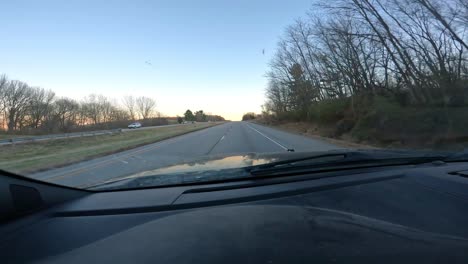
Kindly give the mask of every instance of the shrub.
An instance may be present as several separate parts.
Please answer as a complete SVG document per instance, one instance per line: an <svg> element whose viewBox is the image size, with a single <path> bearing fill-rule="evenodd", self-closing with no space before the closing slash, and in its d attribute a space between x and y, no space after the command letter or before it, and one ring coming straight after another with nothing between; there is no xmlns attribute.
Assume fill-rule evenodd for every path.
<svg viewBox="0 0 468 264"><path fill-rule="evenodd" d="M355 121L351 119L342 119L336 123L335 130L335 135L333 136L337 137L342 135L352 130L355 125Z"/></svg>
<svg viewBox="0 0 468 264"><path fill-rule="evenodd" d="M376 97L367 112L358 118L358 120L352 131L352 136L359 140L370 140L385 143L397 141L404 144L429 145L437 138L440 142L440 138L457 137L461 138L465 137L467 133L468 121L465 114L468 113L468 107L432 107L426 106L422 107L404 107L388 98Z"/></svg>
<svg viewBox="0 0 468 264"><path fill-rule="evenodd" d="M345 117L345 113L349 108L349 102L350 102L349 98L345 98L341 99L330 99L314 103L309 107L307 115L307 120L309 121L316 122L322 124L328 124L335 123L339 121Z"/></svg>

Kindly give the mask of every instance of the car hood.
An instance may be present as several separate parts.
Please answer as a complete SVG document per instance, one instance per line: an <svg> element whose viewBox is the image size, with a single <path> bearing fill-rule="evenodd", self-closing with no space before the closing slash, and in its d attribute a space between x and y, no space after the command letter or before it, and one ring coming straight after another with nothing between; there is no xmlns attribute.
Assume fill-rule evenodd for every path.
<svg viewBox="0 0 468 264"><path fill-rule="evenodd" d="M168 166L145 171L117 178L112 179L102 183L87 187L91 190L100 190L138 188L150 186L163 186L203 182L220 181L232 179L239 179L251 177L249 169L255 166L274 162L311 157L319 155L341 153L348 152L341 150L330 150L332 151L308 152L292 152L270 153L246 153L231 155L204 156ZM398 155L404 154L415 155L416 151L365 150L358 151L377 156ZM417 152L421 154L427 154L427 152Z"/></svg>
<svg viewBox="0 0 468 264"><path fill-rule="evenodd" d="M242 153L233 155L216 155L204 156L187 160L164 167L144 171L122 177L112 179L94 186L88 186L88 189L100 189L104 186L104 189L121 189L125 184L125 188L129 187L128 183L138 181L140 187L144 184L152 184L150 186L174 184L178 184L190 181L206 181L212 175L218 175L217 178L222 179L219 175L219 171L223 171L223 175L236 175L236 178L249 175L245 172L245 168L268 163L311 155L310 153L247 153Z"/></svg>
<svg viewBox="0 0 468 264"><path fill-rule="evenodd" d="M273 162L283 160L305 156L311 156L302 153L290 155L286 153L276 153L264 154L245 153L245 154L209 156L204 156L193 159L187 160L168 166L145 171L127 176L133 178L160 175L165 175L177 173L186 173L215 170L216 171L230 169L247 167L259 165Z"/></svg>

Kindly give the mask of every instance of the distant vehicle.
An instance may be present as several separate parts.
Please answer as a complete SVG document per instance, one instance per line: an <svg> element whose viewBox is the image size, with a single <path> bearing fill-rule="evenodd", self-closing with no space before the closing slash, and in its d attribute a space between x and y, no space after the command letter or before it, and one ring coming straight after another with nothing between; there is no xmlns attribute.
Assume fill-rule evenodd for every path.
<svg viewBox="0 0 468 264"><path fill-rule="evenodd" d="M137 122L133 123L129 125L128 126L129 129L133 129L140 128L142 127L141 123Z"/></svg>

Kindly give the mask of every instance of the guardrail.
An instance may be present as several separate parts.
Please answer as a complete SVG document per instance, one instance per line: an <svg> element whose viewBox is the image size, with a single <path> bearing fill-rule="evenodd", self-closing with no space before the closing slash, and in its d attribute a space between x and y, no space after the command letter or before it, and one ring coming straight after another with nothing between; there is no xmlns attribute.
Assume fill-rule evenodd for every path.
<svg viewBox="0 0 468 264"><path fill-rule="evenodd" d="M7 139L0 140L0 145L6 145L15 144L28 143L40 141L60 139L83 137L103 135L110 134L121 133L123 129L119 129L105 130L95 131L83 132L79 132L59 134L54 134L38 136L24 137L19 137Z"/></svg>

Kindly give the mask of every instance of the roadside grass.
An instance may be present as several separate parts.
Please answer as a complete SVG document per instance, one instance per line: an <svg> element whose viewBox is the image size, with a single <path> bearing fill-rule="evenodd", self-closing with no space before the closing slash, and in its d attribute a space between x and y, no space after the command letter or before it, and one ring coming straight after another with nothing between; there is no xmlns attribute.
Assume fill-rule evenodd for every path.
<svg viewBox="0 0 468 264"><path fill-rule="evenodd" d="M114 153L148 144L213 126L220 123L198 123L192 125L169 127L160 127L153 129L140 130L109 135L102 135L90 137L63 139L47 141L0 146L0 169L23 174L57 167L105 155Z"/></svg>

